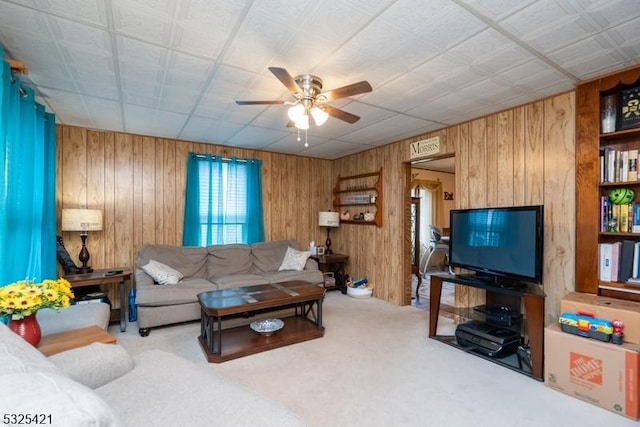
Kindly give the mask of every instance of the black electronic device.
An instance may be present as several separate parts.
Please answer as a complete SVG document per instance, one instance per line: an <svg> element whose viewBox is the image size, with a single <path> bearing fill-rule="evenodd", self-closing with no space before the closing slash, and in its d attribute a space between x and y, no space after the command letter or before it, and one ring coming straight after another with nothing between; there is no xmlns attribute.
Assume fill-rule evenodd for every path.
<svg viewBox="0 0 640 427"><path fill-rule="evenodd" d="M474 310L485 315L486 323L497 324L507 326L511 326L521 321L523 316L520 312L509 307L503 306L482 305L474 307Z"/></svg>
<svg viewBox="0 0 640 427"><path fill-rule="evenodd" d="M494 358L500 358L508 356L515 353L521 343L522 339L519 333L510 329L500 327L475 320L473 320L460 324L456 329L455 336L459 345L469 348L487 356Z"/></svg>
<svg viewBox="0 0 640 427"><path fill-rule="evenodd" d="M491 285L502 286L524 286L528 283L542 284L543 246L543 223L544 217L542 205L530 206L464 209L455 209L450 211L450 224L449 257L450 266L475 271L477 279Z"/></svg>

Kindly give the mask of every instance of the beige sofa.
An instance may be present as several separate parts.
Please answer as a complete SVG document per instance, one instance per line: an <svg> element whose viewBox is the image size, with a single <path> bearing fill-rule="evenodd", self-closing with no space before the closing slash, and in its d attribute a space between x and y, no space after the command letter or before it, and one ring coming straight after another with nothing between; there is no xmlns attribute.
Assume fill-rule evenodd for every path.
<svg viewBox="0 0 640 427"><path fill-rule="evenodd" d="M288 248L298 249L297 242L289 240L243 244L216 245L207 247L188 247L146 244L138 252L135 275L137 318L140 335L145 336L149 334L150 328L175 323L200 319L200 309L196 296L202 292L234 287L299 280L312 284L319 284L323 282L323 276L316 261L308 258L302 270L279 270ZM183 278L178 284L158 285L142 268L152 260L167 265L182 274Z"/></svg>
<svg viewBox="0 0 640 427"><path fill-rule="evenodd" d="M196 364L173 354L158 350L146 351L132 358L120 345L97 343L60 353L47 358L0 322L0 412L6 425L29 425L42 424L67 427L104 426L197 426L304 426L298 417L281 406L219 375L207 364Z"/></svg>

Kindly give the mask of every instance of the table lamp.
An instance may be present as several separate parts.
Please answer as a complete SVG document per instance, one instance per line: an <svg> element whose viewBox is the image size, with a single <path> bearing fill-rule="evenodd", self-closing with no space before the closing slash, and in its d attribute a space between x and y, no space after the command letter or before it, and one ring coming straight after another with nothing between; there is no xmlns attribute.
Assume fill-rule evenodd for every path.
<svg viewBox="0 0 640 427"><path fill-rule="evenodd" d="M330 229L333 227L339 227L339 212L324 211L320 211L318 215L318 223L320 227L327 227L327 238L325 244L326 248L325 250L325 254L332 254L331 248Z"/></svg>
<svg viewBox="0 0 640 427"><path fill-rule="evenodd" d="M82 242L82 247L79 256L79 260L83 265L77 269L79 273L89 273L94 271L87 264L90 258L89 252L86 246L86 240L88 235L88 231L102 231L103 215L102 210L90 209L62 209L61 231L80 231L80 235Z"/></svg>

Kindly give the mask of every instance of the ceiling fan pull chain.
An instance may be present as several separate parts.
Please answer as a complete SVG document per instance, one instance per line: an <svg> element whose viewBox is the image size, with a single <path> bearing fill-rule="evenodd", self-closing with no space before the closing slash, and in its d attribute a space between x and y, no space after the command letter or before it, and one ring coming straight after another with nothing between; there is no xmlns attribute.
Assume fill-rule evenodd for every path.
<svg viewBox="0 0 640 427"><path fill-rule="evenodd" d="M303 131L305 132L305 141L304 146L307 147L309 146L308 141L308 132L307 130Z"/></svg>

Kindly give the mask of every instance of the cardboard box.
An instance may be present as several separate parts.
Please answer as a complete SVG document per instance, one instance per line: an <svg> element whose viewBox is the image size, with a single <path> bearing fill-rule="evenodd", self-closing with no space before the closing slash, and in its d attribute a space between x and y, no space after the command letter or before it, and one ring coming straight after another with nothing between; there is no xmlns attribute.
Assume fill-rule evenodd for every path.
<svg viewBox="0 0 640 427"><path fill-rule="evenodd" d="M582 311L592 313L594 317L610 321L615 320L622 320L624 324L623 331L624 335L623 340L629 343L640 344L640 303L636 302L600 296L593 294L573 292L565 296L560 303L560 313L568 312L575 313Z"/></svg>
<svg viewBox="0 0 640 427"><path fill-rule="evenodd" d="M545 352L544 371L545 385L556 390L624 416L636 420L640 419L640 405L638 384L640 380L640 346L629 344L617 345L562 332L559 325L554 324L545 327Z"/></svg>

